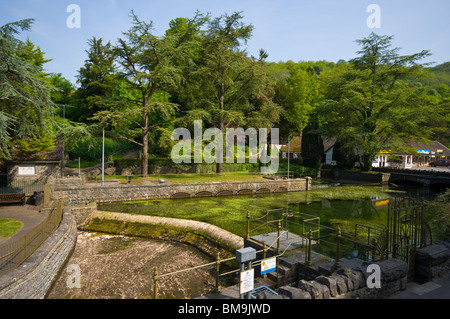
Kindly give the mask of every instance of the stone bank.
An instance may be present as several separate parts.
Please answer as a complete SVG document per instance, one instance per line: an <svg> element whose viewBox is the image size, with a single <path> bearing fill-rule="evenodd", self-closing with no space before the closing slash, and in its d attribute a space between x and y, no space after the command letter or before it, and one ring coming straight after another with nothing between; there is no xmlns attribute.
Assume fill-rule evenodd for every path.
<svg viewBox="0 0 450 319"><path fill-rule="evenodd" d="M106 182L104 186L96 185L84 185L80 178L69 178L54 180L50 181L51 197L46 199L48 201L56 200L64 198L66 204L71 205L76 205L85 204L93 201L97 202L114 201L146 200L170 198L174 199L179 198L188 198L214 196L223 196L244 195L300 191L306 191L311 189L311 178L307 178L272 180L252 181L233 181L213 182L191 183L166 183L143 185L109 185Z"/></svg>

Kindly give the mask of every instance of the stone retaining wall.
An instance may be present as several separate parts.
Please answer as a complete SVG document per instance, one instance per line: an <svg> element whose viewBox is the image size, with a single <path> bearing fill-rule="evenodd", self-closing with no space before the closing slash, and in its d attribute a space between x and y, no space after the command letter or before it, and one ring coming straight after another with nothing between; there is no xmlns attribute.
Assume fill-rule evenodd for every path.
<svg viewBox="0 0 450 319"><path fill-rule="evenodd" d="M0 299L43 299L58 275L63 266L70 256L76 244L77 235L76 220L72 217L70 209L64 208L61 223L57 230L53 232L41 246L23 263L16 269L0 277Z"/></svg>
<svg viewBox="0 0 450 319"><path fill-rule="evenodd" d="M338 270L329 276L319 276L312 280L307 280L301 279L296 283L278 288L279 298L298 299L381 299L386 298L399 291L406 289L408 266L406 263L396 259L391 259L384 261L374 263L380 266L381 272L381 288L368 288L367 281L372 272L367 272L368 263L362 261L354 267L350 268L343 268Z"/></svg>
<svg viewBox="0 0 450 319"><path fill-rule="evenodd" d="M298 178L300 179L282 180L246 181L234 181L199 183L176 183L172 184L166 183L137 186L129 185L108 185L102 186L82 185L77 181L72 185L65 181L64 186L60 187L59 181L56 181L51 188L51 199L56 200L62 198L66 200L68 205L75 205L84 204L93 201L99 202L106 201L145 200L168 198L174 198L174 196L181 195L188 197L209 196L234 195L246 194L269 193L296 191L302 191L311 189L311 178Z"/></svg>

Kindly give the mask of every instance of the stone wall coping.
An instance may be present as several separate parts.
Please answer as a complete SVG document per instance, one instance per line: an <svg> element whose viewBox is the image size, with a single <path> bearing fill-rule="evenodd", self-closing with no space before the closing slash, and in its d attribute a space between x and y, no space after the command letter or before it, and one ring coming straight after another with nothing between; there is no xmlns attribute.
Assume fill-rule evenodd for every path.
<svg viewBox="0 0 450 319"><path fill-rule="evenodd" d="M128 222L134 222L151 224L156 225L161 225L198 231L206 234L211 238L218 240L223 243L225 243L234 249L241 249L244 245L244 239L241 237L234 234L214 225L202 222L192 220L173 218L154 216L129 214L99 211L98 210L93 212L90 216L91 219L96 218L111 220L116 220Z"/></svg>

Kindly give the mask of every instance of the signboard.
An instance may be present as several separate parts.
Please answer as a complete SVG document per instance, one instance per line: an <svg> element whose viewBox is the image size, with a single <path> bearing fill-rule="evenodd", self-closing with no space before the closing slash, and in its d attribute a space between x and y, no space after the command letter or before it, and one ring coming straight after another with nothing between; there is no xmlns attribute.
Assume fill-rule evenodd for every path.
<svg viewBox="0 0 450 319"><path fill-rule="evenodd" d="M428 154L431 152L428 150L417 150L418 153L423 154Z"/></svg>
<svg viewBox="0 0 450 319"><path fill-rule="evenodd" d="M261 275L263 275L267 273L269 273L276 270L276 257L275 257L267 259L261 261Z"/></svg>
<svg viewBox="0 0 450 319"><path fill-rule="evenodd" d="M251 292L254 288L254 270L253 268L248 270L240 272L240 294L244 294L248 292Z"/></svg>
<svg viewBox="0 0 450 319"><path fill-rule="evenodd" d="M35 175L35 166L33 165L20 165L18 168L18 175Z"/></svg>

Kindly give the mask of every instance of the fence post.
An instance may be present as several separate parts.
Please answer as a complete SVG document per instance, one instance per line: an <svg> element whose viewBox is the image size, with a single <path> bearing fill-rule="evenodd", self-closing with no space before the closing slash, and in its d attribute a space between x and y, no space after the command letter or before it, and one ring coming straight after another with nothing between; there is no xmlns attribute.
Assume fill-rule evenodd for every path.
<svg viewBox="0 0 450 319"><path fill-rule="evenodd" d="M340 226L337 230L336 243L336 258L335 262L334 269L338 269L341 267L340 260L340 247L341 231Z"/></svg>
<svg viewBox="0 0 450 319"><path fill-rule="evenodd" d="M377 242L376 238L372 238L372 261L375 261L376 259L376 248Z"/></svg>
<svg viewBox="0 0 450 319"><path fill-rule="evenodd" d="M263 260L266 259L267 247L267 245L264 241L263 243ZM265 278L266 280L267 276L265 273L263 276L264 280Z"/></svg>
<svg viewBox="0 0 450 319"><path fill-rule="evenodd" d="M215 286L216 292L219 292L219 282L220 266L220 254L218 251L217 255L216 264L216 269L215 276L216 284Z"/></svg>
<svg viewBox="0 0 450 319"><path fill-rule="evenodd" d="M306 267L309 267L311 263L311 248L312 234L312 230L309 230L308 239L307 257Z"/></svg>
<svg viewBox="0 0 450 319"><path fill-rule="evenodd" d="M158 282L159 276L158 269L156 266L154 269L153 281L154 279L154 299L158 299Z"/></svg>
<svg viewBox="0 0 450 319"><path fill-rule="evenodd" d="M280 221L278 221L277 234L278 234L277 239L277 254L279 255L281 251L280 248L280 243L281 229L281 225Z"/></svg>
<svg viewBox="0 0 450 319"><path fill-rule="evenodd" d="M247 231L246 238L249 239L250 237L250 214L248 209L247 212Z"/></svg>

